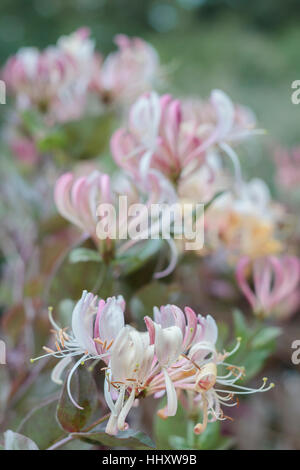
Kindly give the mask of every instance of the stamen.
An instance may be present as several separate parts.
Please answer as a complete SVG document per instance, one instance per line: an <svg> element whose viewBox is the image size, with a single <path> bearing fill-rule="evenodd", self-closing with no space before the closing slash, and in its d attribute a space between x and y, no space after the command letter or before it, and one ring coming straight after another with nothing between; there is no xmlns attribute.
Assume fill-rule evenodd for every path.
<svg viewBox="0 0 300 470"><path fill-rule="evenodd" d="M55 354L55 351L52 349L45 346L43 346L42 349L46 352L50 354Z"/></svg>

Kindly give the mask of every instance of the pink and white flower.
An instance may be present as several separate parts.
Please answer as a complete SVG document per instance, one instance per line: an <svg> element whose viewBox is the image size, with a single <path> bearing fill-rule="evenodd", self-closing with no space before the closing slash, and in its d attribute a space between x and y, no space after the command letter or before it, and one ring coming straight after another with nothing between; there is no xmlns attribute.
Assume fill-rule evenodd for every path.
<svg viewBox="0 0 300 470"><path fill-rule="evenodd" d="M94 171L88 175L76 178L72 173L65 173L58 179L55 186L54 195L55 202L58 210L62 216L78 227L86 234L92 237L96 244L99 242L96 234L97 216L97 207L100 202L108 203L112 203L111 181L109 175L101 173L97 171Z"/></svg>
<svg viewBox="0 0 300 470"><path fill-rule="evenodd" d="M92 83L92 89L96 90L102 97L104 101L111 102L125 103L132 100L145 91L151 90L159 75L159 58L157 52L150 44L139 38L130 38L124 35L116 35L115 42L118 48L117 51L111 53L103 62L99 64L99 69L95 71Z"/></svg>
<svg viewBox="0 0 300 470"><path fill-rule="evenodd" d="M280 257L270 256L257 259L252 263L248 257L242 257L239 261L236 270L236 276L238 284L251 306L256 315L268 316L275 311L288 299L292 296L299 287L300 275L300 263L298 258L294 256L284 256ZM252 274L253 282L253 290L248 279L249 270Z"/></svg>
<svg viewBox="0 0 300 470"><path fill-rule="evenodd" d="M127 128L123 128L116 131L111 140L111 148L113 156L118 165L137 178L143 179L149 168L157 170L173 182L177 181L190 175L202 166L206 160L207 153L216 147L227 154L232 160L237 177L241 179L239 160L228 142L239 140L255 132L241 128L236 124L234 107L229 97L219 90L214 90L211 95L211 106L214 112L215 120L211 123L209 115L207 126L199 122L196 116L186 110L183 102L166 95L160 97L154 92L141 96L131 108Z"/></svg>
<svg viewBox="0 0 300 470"><path fill-rule="evenodd" d="M282 148L276 148L275 152L276 174L276 178L278 185L286 190L294 190L298 188L300 180L300 147L295 147L290 150Z"/></svg>
<svg viewBox="0 0 300 470"><path fill-rule="evenodd" d="M70 385L72 376L80 364L84 364L88 360L103 360L105 364L104 395L111 414L106 426L106 433L113 435L128 428L126 420L131 408L143 398L153 394L156 399L167 393L167 407L157 413L164 419L176 414L178 398L182 400L182 394L189 392L195 406L202 412L203 420L195 426L195 433L202 433L210 421L226 419L221 407L237 405L232 400L236 395L267 391L274 385L266 386L267 379L263 380L262 386L257 390L242 386L237 382L244 376L244 369L228 363L227 359L239 349L240 338L231 352L218 353L216 346L218 335L217 325L211 316L203 317L187 307L183 311L175 305L168 305L154 309L154 321L149 317L145 317L147 332L141 332L124 323L125 302L121 296L98 301L96 297L84 291L81 300L76 304L72 316L72 330L69 334L55 323L50 312L50 321L55 330L56 344L56 351L45 348L47 354L40 357L51 356L61 359L53 371L52 379L60 384L63 370L70 364L72 357L80 356L68 375L67 380L68 393L74 406L81 408L72 396Z"/></svg>
<svg viewBox="0 0 300 470"><path fill-rule="evenodd" d="M32 360L33 361L49 356L61 359L54 368L51 377L54 382L59 384L63 383L61 377L66 367L70 365L73 358L80 357L73 366L67 376L67 388L70 399L77 408L82 409L74 399L71 392L71 380L74 373L79 366L89 360L96 359L101 359L108 363L110 356L110 349L117 335L119 330L124 324L124 314L125 304L124 299L120 296L117 298L108 298L106 302L103 299L99 300L91 293L83 291L82 296L75 306L72 313L72 318L71 331L67 332L68 328L61 328L54 320L52 314L52 309L49 309L49 319L55 333L55 341L56 351L44 346L46 354Z"/></svg>
<svg viewBox="0 0 300 470"><path fill-rule="evenodd" d="M86 96L93 71L94 51L94 43L89 37L89 31L83 28L68 36L63 37L58 40L57 45L48 47L42 51L32 47L21 48L14 57L9 58L3 70L3 77L10 91L15 95L17 108L21 110L33 108L44 114L49 125L57 121L62 122L76 119L81 116L86 104Z"/></svg>
<svg viewBox="0 0 300 470"><path fill-rule="evenodd" d="M145 333L141 333L129 326L125 326L119 333L112 347L111 357L105 380L105 395L108 406L111 410L111 414L106 427L106 433L115 435L118 430L123 430L127 428L126 418L133 405L136 398L144 389L152 368L154 357L154 348L149 341L149 336ZM113 402L112 394L117 397ZM130 393L126 400L127 390Z"/></svg>

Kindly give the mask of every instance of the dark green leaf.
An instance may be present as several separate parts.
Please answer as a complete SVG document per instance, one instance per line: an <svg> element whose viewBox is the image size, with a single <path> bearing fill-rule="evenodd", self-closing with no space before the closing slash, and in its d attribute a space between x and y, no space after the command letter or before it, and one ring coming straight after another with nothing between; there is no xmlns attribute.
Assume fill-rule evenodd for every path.
<svg viewBox="0 0 300 470"><path fill-rule="evenodd" d="M25 435L36 443L40 449L45 449L52 445L56 440L62 437L62 432L56 420L55 416L57 405L57 399L50 399L41 406L34 409L27 415L19 427L18 432Z"/></svg>
<svg viewBox="0 0 300 470"><path fill-rule="evenodd" d="M97 402L97 390L95 382L91 372L87 368L86 366L80 366L73 375L71 385L71 392L74 399L84 410L81 410L74 406L69 397L67 390L66 378L59 401L57 408L57 419L61 426L65 431L72 432L80 431L87 423L96 408Z"/></svg>
<svg viewBox="0 0 300 470"><path fill-rule="evenodd" d="M131 430L120 432L115 436L111 436L105 433L105 426L101 425L97 431L85 433L73 433L72 435L84 440L84 441L89 442L96 444L101 444L105 446L110 448L121 447L134 449L141 450L150 449L154 449L155 445L149 437L144 433Z"/></svg>

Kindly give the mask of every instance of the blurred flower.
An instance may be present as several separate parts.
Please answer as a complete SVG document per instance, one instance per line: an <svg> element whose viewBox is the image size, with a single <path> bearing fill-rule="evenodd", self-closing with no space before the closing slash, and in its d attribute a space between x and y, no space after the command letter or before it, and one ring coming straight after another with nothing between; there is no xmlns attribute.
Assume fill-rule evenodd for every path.
<svg viewBox="0 0 300 470"><path fill-rule="evenodd" d="M97 214L97 207L100 202L112 203L111 186L110 176L94 171L87 176L79 177L75 179L72 173L65 173L58 179L55 186L54 195L55 202L58 210L62 216L81 229L83 232L92 237L97 245L99 241L96 234Z"/></svg>
<svg viewBox="0 0 300 470"><path fill-rule="evenodd" d="M200 100L196 97L183 100L183 108L185 113L188 118L197 128L199 135L206 136L210 135L212 140L225 141L231 144L244 139L252 135L258 135L264 133L264 131L256 128L256 119L254 113L248 108L244 106L232 103L229 97L222 90L213 90L209 100Z"/></svg>
<svg viewBox="0 0 300 470"><path fill-rule="evenodd" d="M236 275L238 284L251 306L255 314L261 316L268 316L272 313L277 312L284 316L289 313L284 308L291 307L295 308L294 302L285 303L299 290L300 272L300 263L298 258L293 256L285 256L279 257L270 256L257 259L252 263L248 257L244 257L239 260L236 270ZM253 291L248 280L249 269L251 269L253 276ZM299 295L297 295L298 303L299 306Z"/></svg>
<svg viewBox="0 0 300 470"><path fill-rule="evenodd" d="M269 190L264 181L257 178L247 183L241 181L233 192L227 191L214 201L206 212L206 225L208 242L215 250L223 246L234 262L237 257L245 255L254 258L277 253L282 250L282 245L278 238L277 232L280 223L283 219L284 213L282 207L272 201Z"/></svg>
<svg viewBox="0 0 300 470"><path fill-rule="evenodd" d="M98 69L95 68L93 79L90 86L101 95L103 101L108 103L115 102L121 103L133 101L137 96L146 91L152 89L159 76L159 58L157 52L150 44L139 38L130 38L124 35L116 35L115 40L118 50L108 55L104 62L99 61Z"/></svg>
<svg viewBox="0 0 300 470"><path fill-rule="evenodd" d="M114 257L116 253L122 254L133 246L141 241L160 237L161 227L160 215L147 210L153 204L157 204L173 201L174 196L165 180L154 174L149 175L147 183L141 191L137 188L126 178L119 175L114 182L108 175L95 171L85 176L75 178L72 173L65 173L56 181L54 196L57 208L61 215L82 230L86 237L91 237L105 259L109 260ZM176 248L172 239L167 240L171 248L171 255L168 268L160 273L155 273L156 277L165 276L175 268L177 257ZM134 239L130 237L131 230L138 226L143 227ZM130 215L130 206L137 204L135 213ZM121 206L120 195L126 199L126 207ZM107 204L110 209L107 214Z"/></svg>
<svg viewBox="0 0 300 470"><path fill-rule="evenodd" d="M289 150L282 148L277 148L275 152L276 174L276 178L278 185L286 190L290 191L298 188L300 180L300 147L296 147Z"/></svg>
<svg viewBox="0 0 300 470"><path fill-rule="evenodd" d="M81 114L85 106L85 99L93 68L93 42L89 39L87 30L82 29L67 37L63 37L58 40L57 46L50 46L42 51L33 47L21 48L14 57L9 58L3 70L3 78L12 94L16 97L17 108L21 110L33 108L44 114L50 124L57 121L63 122L67 120L77 119Z"/></svg>
<svg viewBox="0 0 300 470"><path fill-rule="evenodd" d="M159 98L155 92L141 96L131 107L127 128L117 130L112 137L111 142L112 154L118 165L137 178L143 179L150 168L157 170L173 182L177 183L181 179L186 178L202 167L206 160L207 152L218 146L232 159L237 177L241 179L239 160L227 142L243 139L254 132L245 125L235 125L233 104L227 96L219 90L214 90L211 95L211 100L210 104L214 112L215 121L210 122L211 118L208 114L206 123L199 123L197 117L187 110L183 103L169 95L165 95Z"/></svg>

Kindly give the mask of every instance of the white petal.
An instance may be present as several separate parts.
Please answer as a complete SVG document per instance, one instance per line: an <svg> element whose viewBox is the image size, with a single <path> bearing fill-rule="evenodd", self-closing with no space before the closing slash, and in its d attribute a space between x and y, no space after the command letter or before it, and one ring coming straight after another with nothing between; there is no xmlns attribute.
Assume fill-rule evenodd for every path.
<svg viewBox="0 0 300 470"><path fill-rule="evenodd" d="M73 311L72 316L72 327L73 333L77 341L83 352L86 351L93 355L97 355L97 351L93 339L93 318L90 314L89 308L93 307L94 295L85 291L84 291L81 298L77 303Z"/></svg>
<svg viewBox="0 0 300 470"><path fill-rule="evenodd" d="M135 388L133 388L130 395L120 413L118 419L118 427L120 430L124 430L125 428L125 421L128 414L133 405L135 398Z"/></svg>
<svg viewBox="0 0 300 470"><path fill-rule="evenodd" d="M51 374L51 378L54 383L61 385L63 382L63 380L61 378L61 376L66 367L70 364L71 360L71 357L67 356L66 356L59 361L54 368Z"/></svg>
<svg viewBox="0 0 300 470"><path fill-rule="evenodd" d="M183 337L182 333L179 327L175 326L169 327L164 329L158 324L154 323L155 329L155 352L157 356L158 360L163 367L168 367L175 361L176 361L181 352L182 347Z"/></svg>
<svg viewBox="0 0 300 470"><path fill-rule="evenodd" d="M174 385L167 372L165 368L163 370L165 381L167 397L167 412L168 416L175 416L175 415L177 411L177 396L176 391Z"/></svg>
<svg viewBox="0 0 300 470"><path fill-rule="evenodd" d="M124 310L125 306L124 303L123 298L118 298L117 300L115 297L107 300L106 304L102 310L99 320L99 334L102 341L107 341L108 344L115 339L124 326Z"/></svg>

